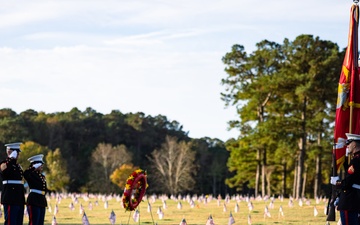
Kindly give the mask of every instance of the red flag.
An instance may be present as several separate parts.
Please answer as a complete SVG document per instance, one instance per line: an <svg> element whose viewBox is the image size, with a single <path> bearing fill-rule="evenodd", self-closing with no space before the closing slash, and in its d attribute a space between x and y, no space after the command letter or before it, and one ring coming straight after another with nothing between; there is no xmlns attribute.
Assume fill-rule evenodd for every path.
<svg viewBox="0 0 360 225"><path fill-rule="evenodd" d="M345 160L346 147L344 143L346 139L346 133L360 134L360 125L359 121L360 117L360 94L359 90L360 86L358 66L358 31L359 5L353 4L350 11L350 22L348 38L348 44L343 63L339 81L335 123L334 136L334 141L336 144L335 150L336 166L338 173Z"/></svg>

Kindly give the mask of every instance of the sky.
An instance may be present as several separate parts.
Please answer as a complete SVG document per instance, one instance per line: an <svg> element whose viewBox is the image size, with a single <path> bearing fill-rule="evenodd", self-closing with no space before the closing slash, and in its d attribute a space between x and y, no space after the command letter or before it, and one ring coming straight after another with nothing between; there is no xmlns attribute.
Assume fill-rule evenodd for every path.
<svg viewBox="0 0 360 225"><path fill-rule="evenodd" d="M38 0L1 0L0 20L0 109L9 108L19 113L29 109L46 113L67 112L75 107L82 111L89 107L102 114L107 114L116 109L124 113L134 113L141 112L151 116L164 115L170 121L175 120L180 123L191 138L211 137L225 141L231 138L237 138L239 130L228 130L228 121L237 120L236 108L232 106L226 107L219 94L225 91L225 86L221 86L221 79L226 78L225 67L221 60L234 44L243 45L246 52L250 53L256 49L256 43L266 39L281 44L285 38L292 40L302 34L310 34L323 40L329 40L338 44L341 49L346 47L352 1L348 0L303 0L299 1L279 0L256 1L252 0L108 0L54 0L50 1Z"/></svg>

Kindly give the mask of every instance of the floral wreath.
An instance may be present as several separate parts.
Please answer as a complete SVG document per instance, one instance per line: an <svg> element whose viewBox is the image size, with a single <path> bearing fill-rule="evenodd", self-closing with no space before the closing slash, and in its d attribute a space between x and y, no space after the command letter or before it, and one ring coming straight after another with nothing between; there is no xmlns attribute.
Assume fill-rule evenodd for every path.
<svg viewBox="0 0 360 225"><path fill-rule="evenodd" d="M145 171L140 169L137 169L129 176L126 182L126 183L122 200L124 208L127 210L133 211L139 204L141 202L146 190L148 186L147 181L147 175Z"/></svg>

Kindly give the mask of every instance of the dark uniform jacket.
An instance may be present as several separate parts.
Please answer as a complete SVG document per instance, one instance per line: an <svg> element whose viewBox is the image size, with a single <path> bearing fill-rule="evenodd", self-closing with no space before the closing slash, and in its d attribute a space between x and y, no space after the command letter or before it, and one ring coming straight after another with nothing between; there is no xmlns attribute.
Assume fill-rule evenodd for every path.
<svg viewBox="0 0 360 225"><path fill-rule="evenodd" d="M25 203L25 192L24 185L22 184L3 184L3 186L1 196L1 204L20 205L24 205ZM5 162L7 167L2 172L0 169L0 174L3 182L9 181L10 180L23 181L23 171L21 167L17 162L16 159L11 158L7 158L6 160L1 162L0 165Z"/></svg>
<svg viewBox="0 0 360 225"><path fill-rule="evenodd" d="M338 188L341 188L340 196L339 197L339 201L337 209L339 210L358 211L360 210L360 152L356 152L353 157L353 158L347 168L345 178L346 179L342 180L341 184L337 185Z"/></svg>
<svg viewBox="0 0 360 225"><path fill-rule="evenodd" d="M26 180L28 184L30 189L30 192L27 198L27 205L31 205L41 207L47 207L47 201L45 195L47 191L47 186L45 177L40 171L36 171L34 167L30 166L29 168L24 171L24 177ZM37 191L41 191L43 193L39 193L33 192L31 191L33 189Z"/></svg>

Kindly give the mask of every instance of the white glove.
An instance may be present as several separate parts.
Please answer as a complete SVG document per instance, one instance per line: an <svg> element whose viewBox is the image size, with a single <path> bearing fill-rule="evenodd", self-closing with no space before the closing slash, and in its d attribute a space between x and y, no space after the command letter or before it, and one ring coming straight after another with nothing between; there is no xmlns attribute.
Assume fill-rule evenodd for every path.
<svg viewBox="0 0 360 225"><path fill-rule="evenodd" d="M13 159L17 158L18 153L16 152L18 151L12 151L12 153L8 156L11 158L15 158Z"/></svg>
<svg viewBox="0 0 360 225"><path fill-rule="evenodd" d="M43 163L37 163L32 166L36 169L39 168L42 164Z"/></svg>
<svg viewBox="0 0 360 225"><path fill-rule="evenodd" d="M336 185L336 182L340 180L339 176L331 176L330 182L332 185Z"/></svg>

